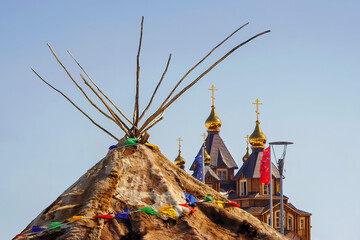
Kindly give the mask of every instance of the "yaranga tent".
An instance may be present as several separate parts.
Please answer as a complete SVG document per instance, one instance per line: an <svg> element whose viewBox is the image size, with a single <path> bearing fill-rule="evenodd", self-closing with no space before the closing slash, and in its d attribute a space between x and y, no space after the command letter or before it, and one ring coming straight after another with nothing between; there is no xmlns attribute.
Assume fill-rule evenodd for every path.
<svg viewBox="0 0 360 240"><path fill-rule="evenodd" d="M33 71L43 82L62 95L94 124L110 136L118 141L117 145L110 148L108 154L82 176L50 205L39 214L22 232L14 238L18 239L285 239L277 231L240 209L238 205L228 200L224 196L197 180L165 158L155 145L148 143L149 135L148 130L163 119L164 113L169 106L223 60L242 46L269 31L262 32L236 46L211 65L184 88L175 94L178 87L192 71L196 68L221 45L247 24L242 25L216 46L194 66L183 75L169 94L159 107L142 122L141 121L147 112L167 72L171 59L171 53L164 71L147 105L140 115L139 106L140 68L140 58L143 29L143 19L142 17L140 39L137 57L136 90L134 112L131 121L116 105L95 83L76 59L69 53L86 76L79 74L86 86L100 99L106 110L102 109L96 105L59 59L52 48L48 45L55 58L76 86L90 103L96 109L113 122L124 132L125 136L121 138L111 133L96 122L67 96L48 82L34 70Z"/></svg>

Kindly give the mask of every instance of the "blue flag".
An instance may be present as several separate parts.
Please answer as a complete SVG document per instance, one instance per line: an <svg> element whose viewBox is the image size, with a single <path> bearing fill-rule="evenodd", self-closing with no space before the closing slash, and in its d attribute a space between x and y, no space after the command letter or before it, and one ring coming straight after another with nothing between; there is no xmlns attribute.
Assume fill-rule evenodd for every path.
<svg viewBox="0 0 360 240"><path fill-rule="evenodd" d="M124 219L128 219L130 211L129 210L128 208L127 210L123 211L123 212L115 214L115 217Z"/></svg>
<svg viewBox="0 0 360 240"><path fill-rule="evenodd" d="M32 229L32 233L35 233L40 232L46 229L44 228L42 228L37 226L33 226Z"/></svg>
<svg viewBox="0 0 360 240"><path fill-rule="evenodd" d="M184 193L186 198L190 205L194 204L194 203L198 202L193 195L186 193Z"/></svg>
<svg viewBox="0 0 360 240"><path fill-rule="evenodd" d="M195 158L196 161L198 162L199 166L196 176L196 180L197 179L202 182L203 180L203 171L204 173L203 164L203 160L202 151L200 151L198 155Z"/></svg>

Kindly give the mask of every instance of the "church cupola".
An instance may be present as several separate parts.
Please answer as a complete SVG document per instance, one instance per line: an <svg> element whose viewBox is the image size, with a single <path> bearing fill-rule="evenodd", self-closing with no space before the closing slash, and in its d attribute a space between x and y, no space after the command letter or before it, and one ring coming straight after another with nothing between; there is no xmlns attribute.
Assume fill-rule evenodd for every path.
<svg viewBox="0 0 360 240"><path fill-rule="evenodd" d="M258 106L261 105L262 105L262 102L261 104L257 98L255 102L256 103L252 103L257 105L256 106L257 119L255 128L253 132L250 136L249 141L252 146L253 150L255 148L264 148L265 142L266 144L267 139L264 133L261 131L259 119L259 115Z"/></svg>
<svg viewBox="0 0 360 240"><path fill-rule="evenodd" d="M217 88L216 90L213 84L212 86L209 90L213 91L212 92L212 97L211 95L212 101L211 112L205 123L208 132L209 131L220 131L221 124L221 120L220 119L217 115L215 111L214 101L215 99L214 95L214 91L218 90Z"/></svg>
<svg viewBox="0 0 360 240"><path fill-rule="evenodd" d="M210 162L211 158L209 154L207 153L206 148L206 135L205 132L202 136L204 137L203 145L204 153L204 160L205 166L211 165L210 164Z"/></svg>
<svg viewBox="0 0 360 240"><path fill-rule="evenodd" d="M181 146L180 142L183 140L180 138L176 141L179 141L179 151L177 152L179 152L177 157L176 158L174 162L176 166L182 169L186 168L185 167L185 160L181 155Z"/></svg>
<svg viewBox="0 0 360 240"><path fill-rule="evenodd" d="M245 137L247 140L247 144L246 153L243 157L242 159L244 163L246 161L250 155L249 150L249 135L245 135L247 136Z"/></svg>

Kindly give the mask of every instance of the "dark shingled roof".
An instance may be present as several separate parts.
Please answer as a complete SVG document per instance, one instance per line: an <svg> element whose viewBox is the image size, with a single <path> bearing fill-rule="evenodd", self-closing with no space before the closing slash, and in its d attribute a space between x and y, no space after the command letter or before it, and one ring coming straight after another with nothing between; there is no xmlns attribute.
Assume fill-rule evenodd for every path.
<svg viewBox="0 0 360 240"><path fill-rule="evenodd" d="M239 179L242 173L246 179L259 178L260 178L260 165L263 155L263 149L261 149L255 148L257 149L253 149L253 151L246 161L245 161L240 169L236 174L233 179L233 181L235 181ZM276 166L272 163L272 174L275 178L280 179L280 175L278 170Z"/></svg>
<svg viewBox="0 0 360 240"><path fill-rule="evenodd" d="M217 168L223 164L228 168L231 169L238 169L238 167L230 153L224 143L219 134L219 132L215 131L208 131L208 135L206 139L206 143L205 144L207 153L211 156L210 163L210 168ZM198 164L196 160L195 159L190 168L190 170L195 170ZM199 152L197 153L202 153L202 146L201 145Z"/></svg>

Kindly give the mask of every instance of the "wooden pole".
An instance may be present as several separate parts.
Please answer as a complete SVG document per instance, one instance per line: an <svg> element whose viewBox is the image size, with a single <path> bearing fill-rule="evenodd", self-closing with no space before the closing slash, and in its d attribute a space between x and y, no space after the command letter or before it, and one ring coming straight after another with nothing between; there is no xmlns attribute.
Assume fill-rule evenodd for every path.
<svg viewBox="0 0 360 240"><path fill-rule="evenodd" d="M119 142L120 140L117 138L115 136L105 129L98 124L90 117L80 108L69 98L63 93L61 91L54 87L46 81L32 68L31 69L38 77L40 79L46 84L51 87L51 88L59 93L65 98L76 108L92 122L92 123L105 132L113 138Z"/></svg>

